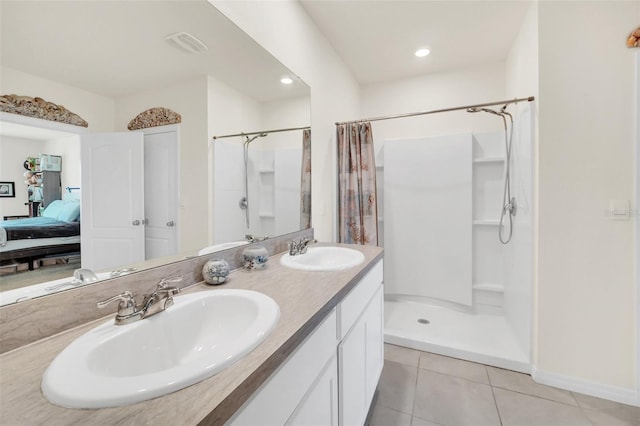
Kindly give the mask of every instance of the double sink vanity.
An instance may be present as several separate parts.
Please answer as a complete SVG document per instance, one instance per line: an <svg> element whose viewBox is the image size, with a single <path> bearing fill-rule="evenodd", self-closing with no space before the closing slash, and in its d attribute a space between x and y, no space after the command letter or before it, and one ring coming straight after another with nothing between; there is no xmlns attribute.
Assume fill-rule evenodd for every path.
<svg viewBox="0 0 640 426"><path fill-rule="evenodd" d="M314 245L304 254L292 256L282 251L284 241L273 241L269 248L271 256L266 269L258 271L235 269L223 285L211 286L203 283L198 271L209 258L224 256L237 268L242 247L185 261L159 273L176 273L180 267L195 269L179 295L170 294L172 305L152 316L124 325L114 325L114 315L86 321L80 325L5 352L0 358L0 424L191 424L276 425L293 424L353 425L364 424L383 366L383 331L382 248L369 246ZM158 282L141 280L133 291L149 291ZM111 279L112 296L118 291L117 280L124 279L132 286L132 277ZM16 310L1 310L2 323Z"/></svg>

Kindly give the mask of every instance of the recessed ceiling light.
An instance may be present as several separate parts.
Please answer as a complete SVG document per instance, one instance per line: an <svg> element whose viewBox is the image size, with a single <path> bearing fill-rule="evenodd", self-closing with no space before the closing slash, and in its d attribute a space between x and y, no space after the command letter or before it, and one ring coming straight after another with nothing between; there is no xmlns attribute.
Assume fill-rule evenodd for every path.
<svg viewBox="0 0 640 426"><path fill-rule="evenodd" d="M291 78L287 77L284 77L280 80L282 84L288 85L293 83L293 80Z"/></svg>
<svg viewBox="0 0 640 426"><path fill-rule="evenodd" d="M421 48L417 50L416 49L415 56L418 57L425 57L429 55L430 54L430 50L426 48Z"/></svg>

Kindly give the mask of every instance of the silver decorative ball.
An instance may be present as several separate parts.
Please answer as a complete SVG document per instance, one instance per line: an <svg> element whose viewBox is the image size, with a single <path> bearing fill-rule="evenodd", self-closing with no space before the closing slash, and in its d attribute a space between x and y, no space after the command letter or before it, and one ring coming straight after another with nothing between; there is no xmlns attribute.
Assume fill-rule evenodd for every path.
<svg viewBox="0 0 640 426"><path fill-rule="evenodd" d="M211 259L205 263L202 270L202 274L204 279L206 283L214 285L221 284L226 280L229 274L230 270L229 265L226 260L222 259Z"/></svg>

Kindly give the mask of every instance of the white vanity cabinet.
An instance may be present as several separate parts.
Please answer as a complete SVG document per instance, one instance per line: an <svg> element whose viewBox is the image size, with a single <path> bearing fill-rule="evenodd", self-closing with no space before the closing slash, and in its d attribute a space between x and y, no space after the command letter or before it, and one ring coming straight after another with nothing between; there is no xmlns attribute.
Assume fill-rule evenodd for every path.
<svg viewBox="0 0 640 426"><path fill-rule="evenodd" d="M334 308L331 313L300 345L227 423L235 426L314 424L337 425L338 403L337 399L336 336L336 311Z"/></svg>
<svg viewBox="0 0 640 426"><path fill-rule="evenodd" d="M236 413L227 423L233 425L290 425L355 426L364 424L383 367L383 264L380 260L371 269L323 321Z"/></svg>

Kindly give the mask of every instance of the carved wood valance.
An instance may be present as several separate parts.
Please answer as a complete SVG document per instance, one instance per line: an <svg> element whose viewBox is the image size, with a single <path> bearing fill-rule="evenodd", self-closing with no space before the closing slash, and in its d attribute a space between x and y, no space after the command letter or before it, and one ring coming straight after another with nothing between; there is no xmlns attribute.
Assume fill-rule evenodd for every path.
<svg viewBox="0 0 640 426"><path fill-rule="evenodd" d="M50 102L38 97L20 96L13 94L0 96L0 111L26 116L84 127L88 127L88 123L78 115L68 110L63 106Z"/></svg>
<svg viewBox="0 0 640 426"><path fill-rule="evenodd" d="M161 107L155 107L147 110L139 114L129 122L128 127L129 130L135 130L166 125L181 123L181 115L169 109Z"/></svg>
<svg viewBox="0 0 640 426"><path fill-rule="evenodd" d="M627 40L627 46L631 48L634 47L640 47L640 27L637 28L637 29L630 34Z"/></svg>

